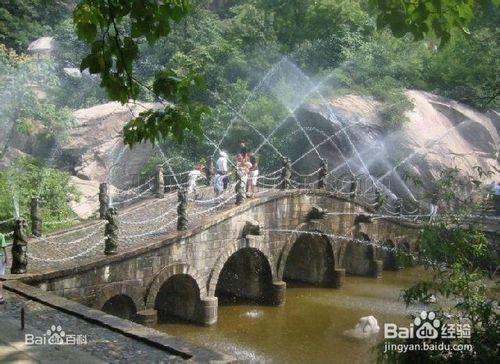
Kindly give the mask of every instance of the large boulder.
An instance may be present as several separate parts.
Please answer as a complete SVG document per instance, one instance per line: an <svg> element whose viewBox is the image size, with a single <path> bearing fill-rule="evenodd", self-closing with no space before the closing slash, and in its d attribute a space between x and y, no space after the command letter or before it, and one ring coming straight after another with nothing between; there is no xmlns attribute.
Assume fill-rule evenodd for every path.
<svg viewBox="0 0 500 364"><path fill-rule="evenodd" d="M62 148L62 158L66 164L70 166L77 177L84 180L105 182L106 181L120 188L124 188L128 186L132 175L139 173L151 154L154 147L149 143L145 143L138 145L131 149L123 144L122 128L132 118L137 116L139 112L149 109L160 107L156 104L148 103L122 105L116 102L109 103L75 111L74 115L76 122L75 126L69 131L68 139Z"/></svg>
<svg viewBox="0 0 500 364"><path fill-rule="evenodd" d="M499 179L500 171L498 167L499 123L498 113L491 111L485 114L452 100L421 91L410 90L405 93L414 105L414 109L406 114L409 120L398 131L388 132L380 115L381 105L370 97L351 95L347 95L331 99L326 102L304 104L298 111L298 116L308 127L310 137L315 144L322 142L326 135L338 134L331 141L322 144L318 149L323 156L327 156L329 168L336 168L336 175L348 174L347 163L356 172L364 172L366 167L375 180L382 177L381 181L398 195L406 197L420 188L400 178L405 173L410 172L419 177L424 183L424 188L428 190L443 168L457 166L464 174L475 175L474 167L478 166L493 173L488 182ZM301 162L302 169L306 171L319 164L314 153L309 153ZM361 156L362 162L357 156L356 150ZM316 129L325 133L315 132Z"/></svg>
<svg viewBox="0 0 500 364"><path fill-rule="evenodd" d="M45 36L47 37L42 37L37 39L31 43L30 44L27 49L28 53L30 53L34 55L49 55L53 53L56 49L56 42L53 37Z"/></svg>
<svg viewBox="0 0 500 364"><path fill-rule="evenodd" d="M149 143L145 143L135 146L131 149L123 144L122 128L127 122L144 110L160 108L160 104L148 103L132 103L125 105L115 102L112 102L74 111L75 125L69 132L67 140L61 148L60 166L74 174L73 182L82 195L81 203L75 204L75 210L81 217L86 217L98 207L97 195L100 182L108 182L112 192L115 188L122 189L130 188L134 175L139 174L144 165L149 159L153 151L153 146Z"/></svg>
<svg viewBox="0 0 500 364"><path fill-rule="evenodd" d="M377 319L373 316L369 316L361 317L356 325L354 329L344 331L344 335L358 339L362 339L370 337L377 334L380 330Z"/></svg>

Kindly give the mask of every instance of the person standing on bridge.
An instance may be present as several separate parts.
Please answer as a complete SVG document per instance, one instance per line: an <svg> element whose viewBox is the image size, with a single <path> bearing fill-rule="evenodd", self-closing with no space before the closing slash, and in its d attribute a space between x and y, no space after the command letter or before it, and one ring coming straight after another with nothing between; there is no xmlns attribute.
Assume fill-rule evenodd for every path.
<svg viewBox="0 0 500 364"><path fill-rule="evenodd" d="M220 156L216 162L216 174L214 184L215 191L217 195L221 194L225 190L226 190L229 183L228 170L228 157L226 151L221 151Z"/></svg>
<svg viewBox="0 0 500 364"><path fill-rule="evenodd" d="M240 140L239 145L239 153L243 158L247 158L248 156L249 149L247 148L246 143L244 140Z"/></svg>
<svg viewBox="0 0 500 364"><path fill-rule="evenodd" d="M201 171L203 170L204 166L203 164L195 164L193 170L191 170L188 174L188 185L187 190L188 194L190 194L194 193L195 197L196 200L198 197L196 190L197 182L198 179L201 175Z"/></svg>
<svg viewBox="0 0 500 364"><path fill-rule="evenodd" d="M244 183L245 188L246 190L248 180L248 176L251 168L252 166L248 159L241 154L237 154L237 164L236 166L237 172L241 177Z"/></svg>
<svg viewBox="0 0 500 364"><path fill-rule="evenodd" d="M1 233L0 234L0 276L3 276L5 273L5 269L8 263L8 257L6 249L7 244L6 246L5 236ZM3 286L1 280L0 283L0 305L5 303L5 300L3 296Z"/></svg>
<svg viewBox="0 0 500 364"><path fill-rule="evenodd" d="M258 165L258 161L257 157L253 151L249 149L248 154L248 159L251 165L249 172L249 176L247 184L247 193L248 191L247 197L253 197L253 196L255 192L255 188L257 184L259 172Z"/></svg>

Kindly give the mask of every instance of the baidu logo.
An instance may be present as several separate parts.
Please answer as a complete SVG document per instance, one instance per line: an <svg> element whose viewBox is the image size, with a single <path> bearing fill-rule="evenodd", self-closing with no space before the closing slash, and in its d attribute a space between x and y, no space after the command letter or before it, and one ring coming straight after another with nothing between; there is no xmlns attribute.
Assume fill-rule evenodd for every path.
<svg viewBox="0 0 500 364"><path fill-rule="evenodd" d="M87 345L87 336L79 334L80 335L68 334L64 331L60 325L52 325L44 334L40 336L36 336L32 334L25 334L25 344L28 345Z"/></svg>
<svg viewBox="0 0 500 364"><path fill-rule="evenodd" d="M436 318L436 314L430 310L430 312L422 311L413 321L408 327L399 327L393 323L384 323L384 337L387 339L400 338L405 339L409 338L428 339L435 339L438 337L441 330L441 324L440 320Z"/></svg>
<svg viewBox="0 0 500 364"><path fill-rule="evenodd" d="M473 345L470 343L461 343L454 340L461 339L469 340L471 337L471 326L468 320L461 319L457 322L444 323L439 320L434 312L423 311L410 323L409 327L399 327L393 323L384 323L384 339L420 339L423 341L417 342L413 341L400 343L396 342L386 341L384 345L384 352L395 351L400 353L419 350L447 352L452 351L473 351ZM451 339L454 341L450 342L442 339ZM441 342L436 339L440 338Z"/></svg>
<svg viewBox="0 0 500 364"><path fill-rule="evenodd" d="M427 313L426 311L422 311L419 316L414 319L414 327L417 327L415 337L421 339L435 339L439 336L440 321L436 317L435 313L431 311L431 312Z"/></svg>

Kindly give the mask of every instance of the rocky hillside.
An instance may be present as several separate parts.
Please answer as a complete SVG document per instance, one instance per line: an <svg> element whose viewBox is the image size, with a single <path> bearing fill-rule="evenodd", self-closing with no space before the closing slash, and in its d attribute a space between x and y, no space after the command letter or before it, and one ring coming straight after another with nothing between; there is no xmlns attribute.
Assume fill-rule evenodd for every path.
<svg viewBox="0 0 500 364"><path fill-rule="evenodd" d="M427 187L445 167L457 167L465 173L474 174L474 167L478 166L493 173L488 181L500 180L499 153L499 137L500 121L499 114L492 111L484 114L457 102L425 92L411 90L406 92L407 97L414 103L414 109L406 114L409 120L400 130L390 133L386 132L379 114L379 104L368 97L349 95L331 100L328 105L322 104L307 104L299 110L300 118L314 128L325 130L331 129L330 135L337 130L337 138L332 139L344 155L331 143L326 143L320 147L321 154L328 156L331 168L337 168L340 174L347 173L347 164L358 172L364 172L366 166L374 178L379 178L394 191L407 194L405 186L409 182L403 182L399 177L407 172L420 177ZM349 130L350 139L361 155L362 163L357 157L352 145L343 132L338 132L343 127ZM320 143L325 137L311 132L313 142ZM314 163L312 153L311 159L305 159L303 165ZM410 190L416 188L409 183ZM349 160L346 164L344 157Z"/></svg>

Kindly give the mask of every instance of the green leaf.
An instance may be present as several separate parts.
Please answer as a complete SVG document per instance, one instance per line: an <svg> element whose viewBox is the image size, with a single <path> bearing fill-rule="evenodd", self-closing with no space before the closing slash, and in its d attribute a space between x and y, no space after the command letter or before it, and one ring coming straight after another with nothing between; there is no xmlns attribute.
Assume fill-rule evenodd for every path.
<svg viewBox="0 0 500 364"><path fill-rule="evenodd" d="M95 24L89 23L77 23L76 26L76 32L79 39L83 40L89 43L93 41L96 37L97 33L97 27Z"/></svg>

